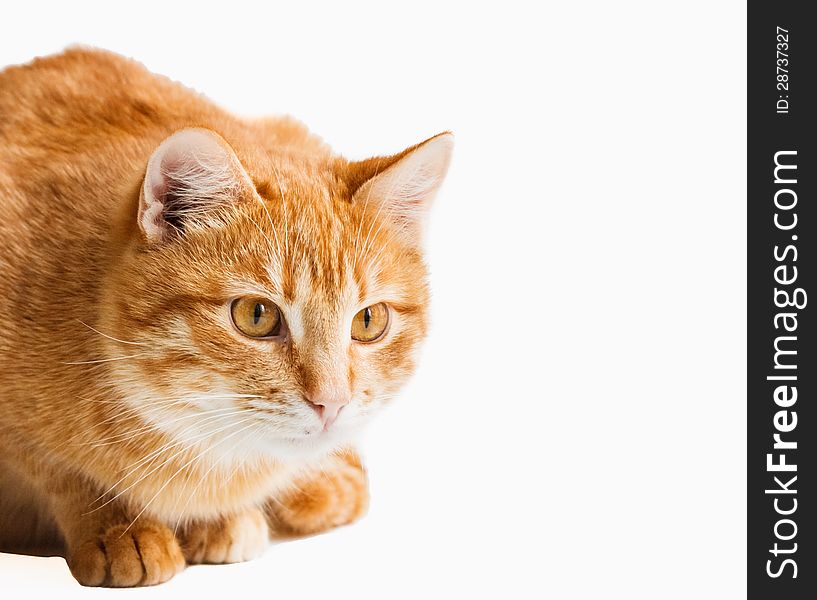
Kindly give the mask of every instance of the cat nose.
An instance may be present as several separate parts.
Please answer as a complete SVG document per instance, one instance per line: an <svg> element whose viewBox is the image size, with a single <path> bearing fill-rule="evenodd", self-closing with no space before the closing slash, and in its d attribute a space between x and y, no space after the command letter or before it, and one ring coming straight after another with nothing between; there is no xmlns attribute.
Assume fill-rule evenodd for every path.
<svg viewBox="0 0 817 600"><path fill-rule="evenodd" d="M323 430L326 431L333 424L341 410L351 399L349 393L341 393L335 390L323 390L306 394L307 399L317 411L323 425Z"/></svg>

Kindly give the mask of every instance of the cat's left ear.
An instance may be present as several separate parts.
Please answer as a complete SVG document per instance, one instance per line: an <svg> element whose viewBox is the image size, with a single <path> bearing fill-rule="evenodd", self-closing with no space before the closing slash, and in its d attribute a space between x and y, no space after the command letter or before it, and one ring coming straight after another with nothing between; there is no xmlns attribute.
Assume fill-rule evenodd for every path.
<svg viewBox="0 0 817 600"><path fill-rule="evenodd" d="M389 218L398 231L412 243L418 244L422 243L426 219L430 206L446 175L451 159L454 137L450 132L443 132L394 156L383 159L371 159L358 164L358 173L363 172L369 177L354 193L352 202L374 207Z"/></svg>
<svg viewBox="0 0 817 600"><path fill-rule="evenodd" d="M149 242L164 242L192 228L211 226L219 222L218 217L224 214L224 209L236 202L252 188L251 180L233 151L224 139L214 132L200 128L189 128L177 132L162 142L153 153L149 160L141 192L138 220L140 229Z"/></svg>

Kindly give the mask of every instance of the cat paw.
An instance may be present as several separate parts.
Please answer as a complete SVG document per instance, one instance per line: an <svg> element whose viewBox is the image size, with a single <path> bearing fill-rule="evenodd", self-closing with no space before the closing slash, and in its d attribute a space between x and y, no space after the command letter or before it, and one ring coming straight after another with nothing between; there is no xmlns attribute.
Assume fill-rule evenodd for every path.
<svg viewBox="0 0 817 600"><path fill-rule="evenodd" d="M331 464L308 477L299 478L289 492L270 501L266 507L273 528L276 532L293 535L311 535L353 522L364 514L368 506L368 485L365 471L356 455L349 453L334 457Z"/></svg>
<svg viewBox="0 0 817 600"><path fill-rule="evenodd" d="M128 529L128 525L119 525L108 528L103 534L81 543L68 553L67 559L70 570L79 583L86 586L127 587L154 585L167 581L184 568L185 562L181 549L172 531L157 523L137 523Z"/></svg>
<svg viewBox="0 0 817 600"><path fill-rule="evenodd" d="M204 563L217 564L243 562L259 556L267 547L269 540L269 529L263 512L259 509L252 509L237 514L223 517L214 521L196 522L188 526L182 534L182 547L185 557L189 563Z"/></svg>

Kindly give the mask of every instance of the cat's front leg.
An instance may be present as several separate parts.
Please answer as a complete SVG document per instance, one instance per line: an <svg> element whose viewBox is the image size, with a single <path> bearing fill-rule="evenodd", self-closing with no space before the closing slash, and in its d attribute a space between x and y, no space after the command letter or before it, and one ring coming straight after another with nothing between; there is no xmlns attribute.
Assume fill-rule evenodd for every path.
<svg viewBox="0 0 817 600"><path fill-rule="evenodd" d="M355 521L364 514L368 506L368 482L365 470L358 455L350 450L345 450L330 457L317 468L297 477L287 491L271 499L266 507L272 529L279 534L306 535L318 533Z"/></svg>
<svg viewBox="0 0 817 600"><path fill-rule="evenodd" d="M165 525L143 514L137 517L139 512L128 508L118 500L96 500L98 492L82 478L74 476L50 477L47 489L54 517L65 542L66 559L71 572L80 584L90 586L127 587L159 584L168 580L185 567L184 556L173 532Z"/></svg>
<svg viewBox="0 0 817 600"><path fill-rule="evenodd" d="M183 552L189 564L204 563L216 564L242 562L259 556L269 544L269 530L264 513L259 508L252 508L235 514L226 515L214 520L191 522L179 532Z"/></svg>

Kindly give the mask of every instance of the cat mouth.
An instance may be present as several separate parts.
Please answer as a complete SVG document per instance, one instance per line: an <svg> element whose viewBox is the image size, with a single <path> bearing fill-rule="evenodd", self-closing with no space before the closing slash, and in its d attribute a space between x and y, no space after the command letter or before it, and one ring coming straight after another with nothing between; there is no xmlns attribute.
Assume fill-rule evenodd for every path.
<svg viewBox="0 0 817 600"><path fill-rule="evenodd" d="M336 430L333 428L328 429L317 426L318 427L305 429L303 434L298 436L293 436L291 439L298 442L313 441L326 438L334 435Z"/></svg>
<svg viewBox="0 0 817 600"><path fill-rule="evenodd" d="M327 428L316 425L317 426L305 428L301 434L295 435L290 435L282 438L284 442L302 446L338 440L342 428L335 426Z"/></svg>

